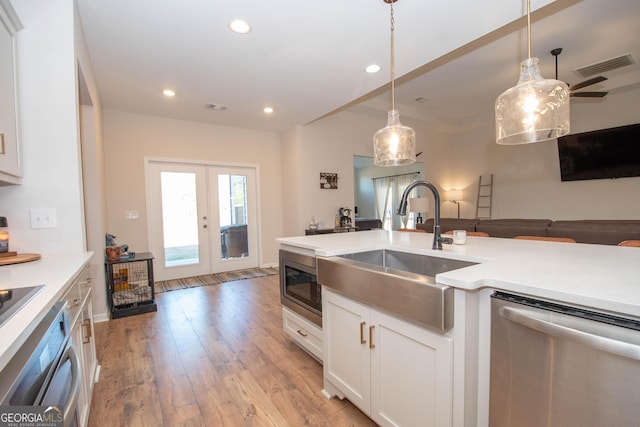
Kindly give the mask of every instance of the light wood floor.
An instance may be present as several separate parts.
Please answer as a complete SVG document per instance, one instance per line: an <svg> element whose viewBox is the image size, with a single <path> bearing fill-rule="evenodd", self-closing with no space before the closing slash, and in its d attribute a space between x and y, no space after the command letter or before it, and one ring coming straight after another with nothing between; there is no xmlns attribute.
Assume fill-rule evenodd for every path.
<svg viewBox="0 0 640 427"><path fill-rule="evenodd" d="M278 286L278 275L157 294L158 312L131 316L95 325L98 358L101 368L99 383L95 384L89 426L304 426L374 426L373 422L346 400L327 399L322 396L322 366L295 345L283 332Z"/></svg>

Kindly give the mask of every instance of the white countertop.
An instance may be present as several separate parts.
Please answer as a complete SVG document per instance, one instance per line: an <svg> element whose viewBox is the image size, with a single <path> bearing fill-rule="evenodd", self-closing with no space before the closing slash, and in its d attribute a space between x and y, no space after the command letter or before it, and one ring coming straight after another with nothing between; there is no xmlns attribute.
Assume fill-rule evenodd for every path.
<svg viewBox="0 0 640 427"><path fill-rule="evenodd" d="M553 300L640 318L640 248L602 245L562 243L468 236L465 245L444 245L441 251L432 250L433 233L389 232L382 230L374 230L349 233L341 233L282 238L277 239L281 244L313 251L317 256L331 256L378 249L390 249L477 262L480 264L436 275L436 279L439 283L470 291L488 288Z"/></svg>
<svg viewBox="0 0 640 427"><path fill-rule="evenodd" d="M18 264L0 266L0 289L11 289L39 285L45 285L31 300L4 323L0 327L0 370L2 370L24 342L54 303L61 299L68 285L74 280L91 258L92 252L79 252L75 253L48 255L43 255L40 260Z"/></svg>

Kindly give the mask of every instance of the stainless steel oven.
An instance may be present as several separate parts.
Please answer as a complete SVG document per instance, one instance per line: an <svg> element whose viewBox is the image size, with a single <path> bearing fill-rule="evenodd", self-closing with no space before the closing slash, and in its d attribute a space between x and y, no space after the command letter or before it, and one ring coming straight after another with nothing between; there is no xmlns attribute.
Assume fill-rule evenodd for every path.
<svg viewBox="0 0 640 427"><path fill-rule="evenodd" d="M0 373L0 405L6 410L11 407L39 406L48 411L52 421L57 421L52 425L63 425L67 427L78 425L77 408L80 389L80 367L79 360L72 347L68 314L68 307L64 301L55 304L10 361ZM59 416L63 424L57 422Z"/></svg>
<svg viewBox="0 0 640 427"><path fill-rule="evenodd" d="M280 270L281 301L283 305L321 327L322 325L322 310L321 287L317 282L316 258L313 256L305 255L285 250L280 250L279 262Z"/></svg>

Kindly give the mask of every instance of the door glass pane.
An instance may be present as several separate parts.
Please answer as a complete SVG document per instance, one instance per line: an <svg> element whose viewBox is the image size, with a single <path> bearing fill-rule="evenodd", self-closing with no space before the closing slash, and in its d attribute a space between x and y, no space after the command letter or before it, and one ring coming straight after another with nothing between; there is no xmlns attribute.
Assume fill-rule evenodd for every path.
<svg viewBox="0 0 640 427"><path fill-rule="evenodd" d="M164 246L165 260L165 267L173 266L195 264L199 263L198 230L198 219L196 197L196 177L195 173L161 172L161 184Z"/></svg>
<svg viewBox="0 0 640 427"><path fill-rule="evenodd" d="M246 177L242 175L236 175L220 174L218 177L218 194L221 241L221 258L224 259L244 257L248 256L247 211Z"/></svg>

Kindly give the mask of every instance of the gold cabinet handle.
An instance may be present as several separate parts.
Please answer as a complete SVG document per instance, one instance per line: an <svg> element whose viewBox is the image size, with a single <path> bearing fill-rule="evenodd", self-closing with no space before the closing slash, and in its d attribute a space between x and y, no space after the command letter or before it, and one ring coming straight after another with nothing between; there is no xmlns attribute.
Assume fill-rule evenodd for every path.
<svg viewBox="0 0 640 427"><path fill-rule="evenodd" d="M370 340L369 347L370 349L374 349L375 347L375 345L373 343L373 338L372 340L373 332L373 331L375 327L376 326L372 325L369 328L369 342Z"/></svg>
<svg viewBox="0 0 640 427"><path fill-rule="evenodd" d="M84 335L83 340L83 344L88 344L91 340L91 328L90 319L84 319L82 322L82 326L87 328L86 329L86 333Z"/></svg>
<svg viewBox="0 0 640 427"><path fill-rule="evenodd" d="M297 333L303 337L307 337L308 336L307 333L302 332L301 330L297 330Z"/></svg>
<svg viewBox="0 0 640 427"><path fill-rule="evenodd" d="M366 344L366 341L364 337L364 328L366 324L366 322L361 322L360 325L360 343L362 344Z"/></svg>

